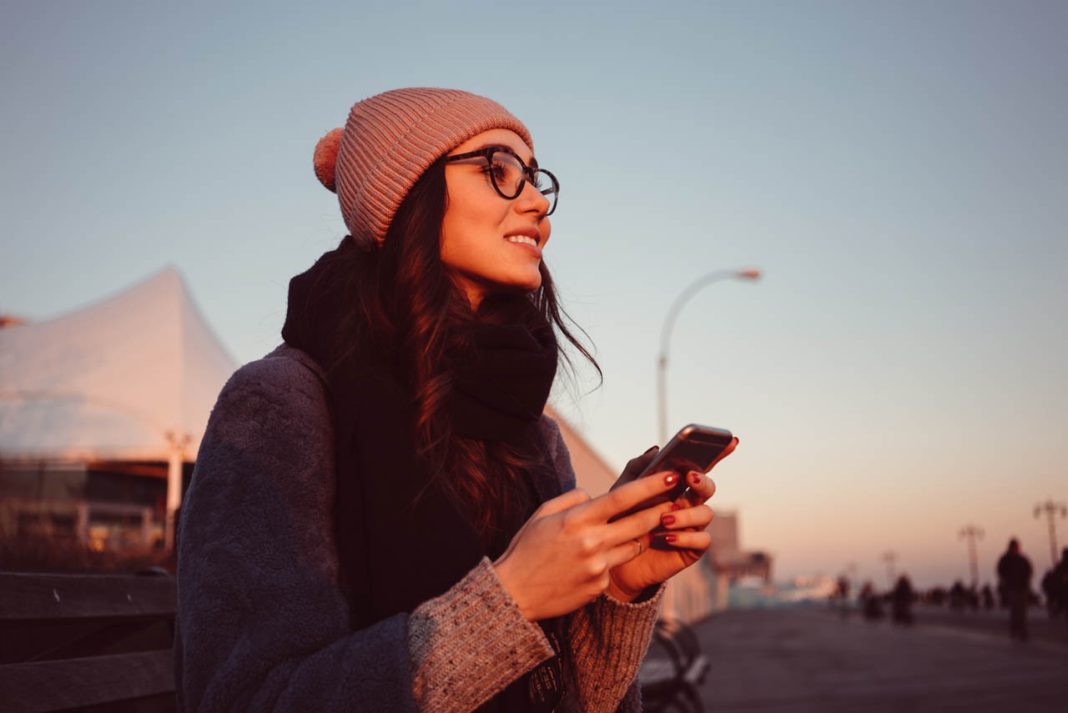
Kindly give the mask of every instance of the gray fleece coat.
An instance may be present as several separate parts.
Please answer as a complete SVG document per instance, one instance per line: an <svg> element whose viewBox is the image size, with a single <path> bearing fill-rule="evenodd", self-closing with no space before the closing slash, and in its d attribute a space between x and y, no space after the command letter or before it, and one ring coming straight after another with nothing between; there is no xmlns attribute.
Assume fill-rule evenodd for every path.
<svg viewBox="0 0 1068 713"><path fill-rule="evenodd" d="M554 653L539 626L526 620L505 590L487 557L442 596L423 603L409 614L399 614L356 632L348 628L348 606L337 584L338 566L331 515L335 490L331 423L320 369L304 352L283 345L264 358L240 368L223 388L209 421L182 511L179 536L178 611L175 647L176 686L181 711L307 710L312 711L471 711ZM605 595L568 616L567 631L576 674L558 711L637 711L642 708L635 674L650 642L662 589L643 603L620 603ZM566 492L576 485L568 454L555 422L544 416L541 429Z"/></svg>

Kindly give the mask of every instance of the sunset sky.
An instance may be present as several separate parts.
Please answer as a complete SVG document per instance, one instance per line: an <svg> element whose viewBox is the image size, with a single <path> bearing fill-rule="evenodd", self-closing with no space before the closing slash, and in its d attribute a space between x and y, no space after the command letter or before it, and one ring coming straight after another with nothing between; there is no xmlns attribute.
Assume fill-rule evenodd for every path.
<svg viewBox="0 0 1068 713"><path fill-rule="evenodd" d="M678 319L671 345L669 404L672 429L693 421L731 429L742 439L738 452L716 470L715 506L740 512L743 545L774 553L778 577L839 572L852 561L863 576L886 580L880 554L889 549L921 585L967 577L966 548L957 531L970 522L985 528L979 559L985 580L1010 536L1018 536L1040 575L1050 563L1046 524L1031 512L1040 500L1068 501L1068 6L1062 2L921 2L411 3L264 4L42 3L0 1L0 240L0 311L40 321L112 293L171 264L181 271L208 321L239 363L258 358L279 343L288 282L345 234L335 196L318 184L310 168L313 146L360 99L400 85L464 88L499 100L531 128L540 164L557 174L563 187L546 256L570 315L587 331L606 378L580 364L574 383L559 382L552 402L618 468L657 440L655 363L661 324L673 299L688 283L713 270L757 266L765 273L759 282L720 282L697 294ZM1068 545L1068 520L1059 520L1061 546Z"/></svg>

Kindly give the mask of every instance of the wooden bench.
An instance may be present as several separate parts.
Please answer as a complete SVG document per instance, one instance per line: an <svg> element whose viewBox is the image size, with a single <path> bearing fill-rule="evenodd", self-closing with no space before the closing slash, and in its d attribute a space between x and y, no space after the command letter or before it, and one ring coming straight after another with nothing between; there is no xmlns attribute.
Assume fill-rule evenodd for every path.
<svg viewBox="0 0 1068 713"><path fill-rule="evenodd" d="M699 690L710 665L708 658L700 652L699 641L691 628L680 621L662 619L657 622L650 650L639 672L639 678L644 709L652 713L669 710L689 711L701 713L704 709Z"/></svg>
<svg viewBox="0 0 1068 713"><path fill-rule="evenodd" d="M81 575L0 573L0 707L5 711L51 711L64 709L151 712L176 710L172 651L176 605L175 579L161 569L134 575Z"/></svg>

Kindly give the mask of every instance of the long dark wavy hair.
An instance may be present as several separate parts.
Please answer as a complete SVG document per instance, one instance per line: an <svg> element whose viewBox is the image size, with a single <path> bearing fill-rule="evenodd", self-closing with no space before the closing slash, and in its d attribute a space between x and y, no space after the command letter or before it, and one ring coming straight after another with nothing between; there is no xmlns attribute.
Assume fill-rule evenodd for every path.
<svg viewBox="0 0 1068 713"><path fill-rule="evenodd" d="M533 456L505 443L463 437L454 433L447 406L452 387L451 362L468 348L462 327L475 317L468 300L439 257L441 228L448 200L443 161L438 160L419 178L395 214L383 245L374 251L350 250L343 271L348 283L341 286L346 302L335 348L336 363L362 355L361 350L371 348L400 365L416 410L414 428L417 451L442 489L471 519L485 543L531 508L525 488L519 486L523 471L535 467ZM565 325L573 322L559 303L548 268L542 260L540 288L512 299L527 299L546 323L557 330L604 378L597 361ZM558 356L573 375L573 366L566 352L558 349Z"/></svg>

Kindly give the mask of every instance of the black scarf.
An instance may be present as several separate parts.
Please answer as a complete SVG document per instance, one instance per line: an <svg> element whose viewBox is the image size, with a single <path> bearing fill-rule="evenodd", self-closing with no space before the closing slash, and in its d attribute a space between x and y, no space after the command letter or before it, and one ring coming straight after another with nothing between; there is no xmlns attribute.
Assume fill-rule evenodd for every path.
<svg viewBox="0 0 1068 713"><path fill-rule="evenodd" d="M495 560L539 503L561 494L558 477L543 451L539 422L556 370L557 348L552 329L524 297L487 299L469 324L462 325L464 352L450 356L453 387L447 403L456 436L506 442L538 465L518 484L520 500L527 504L492 536L482 539L472 526L470 516L451 500L415 451L413 396L389 345L341 357L340 327L346 310L346 290L357 260L371 259L346 238L336 250L324 254L310 270L290 280L288 312L282 335L287 344L305 351L324 368L334 430L337 479L335 519L341 583L350 604L350 627L357 630L400 612L408 612L452 587L486 555ZM550 711L563 692L562 666L567 664L559 654L518 680L480 709L487 711ZM557 651L565 653L561 618L539 622Z"/></svg>

